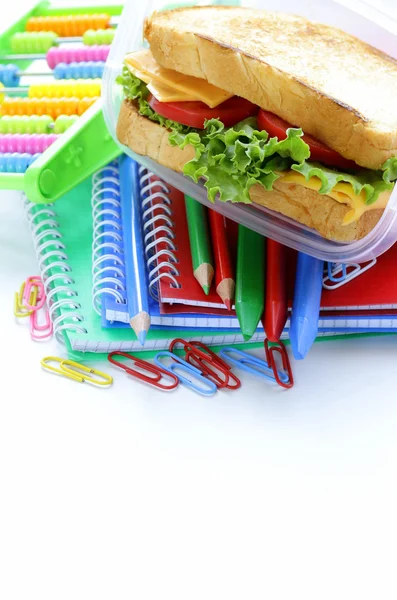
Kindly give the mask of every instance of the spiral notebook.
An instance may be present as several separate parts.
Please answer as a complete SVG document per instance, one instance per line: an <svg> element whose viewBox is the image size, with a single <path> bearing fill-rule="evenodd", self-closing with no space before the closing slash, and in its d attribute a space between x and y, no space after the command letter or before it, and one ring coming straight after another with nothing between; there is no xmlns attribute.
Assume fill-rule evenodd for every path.
<svg viewBox="0 0 397 600"><path fill-rule="evenodd" d="M88 179L63 197L54 205L37 205L26 201L26 211L39 263L40 273L44 281L56 338L66 344L69 355L80 360L88 360L105 357L106 353L116 350L131 352L143 352L141 347L132 329L105 329L101 327L101 317L93 307L92 249L93 233L93 222L91 205L92 181ZM199 335L193 330L170 329L158 331L151 327L144 350L145 356L150 357L154 353L169 346L170 341L176 337L201 340L208 345L244 345L242 336L222 330L208 330L205 335ZM107 294L112 286L121 289L124 275L113 267L120 267L123 260L122 254L118 255L116 260L102 248L105 263L96 267L108 270L102 272ZM110 187L107 177L113 178L114 173L108 173L104 178L103 173L94 175L94 191L111 189L112 198L96 194L93 211L101 200L109 207L118 194L113 181ZM263 331L252 338L253 347L260 345L264 338ZM115 241L115 237L109 235L110 227L102 239ZM117 234L118 216L115 217L114 229ZM100 294L93 301L100 304ZM95 289L103 288L98 283ZM95 281L100 277L97 273Z"/></svg>

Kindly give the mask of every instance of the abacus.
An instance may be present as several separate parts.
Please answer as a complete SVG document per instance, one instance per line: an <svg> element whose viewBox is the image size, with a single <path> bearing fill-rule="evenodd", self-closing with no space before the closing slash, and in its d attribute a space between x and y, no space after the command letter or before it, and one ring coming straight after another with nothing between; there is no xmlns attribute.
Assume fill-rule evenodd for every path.
<svg viewBox="0 0 397 600"><path fill-rule="evenodd" d="M23 190L31 201L46 202L55 200L88 176L115 158L120 152L108 133L103 118L100 99L101 79L122 6L60 8L52 7L48 1L41 1L8 30L0 35L0 188ZM34 70L32 62L45 59L47 69ZM41 77L38 83L30 83L33 76Z"/></svg>

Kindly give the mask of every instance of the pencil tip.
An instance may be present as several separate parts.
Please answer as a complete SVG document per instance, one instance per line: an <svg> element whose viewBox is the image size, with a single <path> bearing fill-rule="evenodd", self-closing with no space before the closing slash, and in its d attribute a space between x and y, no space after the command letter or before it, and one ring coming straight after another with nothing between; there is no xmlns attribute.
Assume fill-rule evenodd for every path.
<svg viewBox="0 0 397 600"><path fill-rule="evenodd" d="M142 330L138 335L138 339L141 345L144 346L146 339L147 332L146 330Z"/></svg>
<svg viewBox="0 0 397 600"><path fill-rule="evenodd" d="M139 341L142 346L145 344L147 333L150 327L150 316L146 311L142 311L130 319L130 324L136 335Z"/></svg>
<svg viewBox="0 0 397 600"><path fill-rule="evenodd" d="M229 300L224 300L224 303L227 309L230 311L232 310L232 303L231 299L227 299Z"/></svg>
<svg viewBox="0 0 397 600"><path fill-rule="evenodd" d="M244 342L247 342L251 339L252 335L253 334L244 334L243 332L243 336Z"/></svg>
<svg viewBox="0 0 397 600"><path fill-rule="evenodd" d="M214 275L214 270L211 264L206 263L202 263L194 272L194 276L200 285L203 289L206 295L208 295L211 287L212 282Z"/></svg>

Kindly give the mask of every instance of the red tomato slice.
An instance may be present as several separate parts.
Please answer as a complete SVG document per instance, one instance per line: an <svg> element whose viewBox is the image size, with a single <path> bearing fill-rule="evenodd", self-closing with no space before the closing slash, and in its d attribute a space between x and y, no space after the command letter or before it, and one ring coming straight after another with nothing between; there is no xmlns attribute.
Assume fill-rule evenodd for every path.
<svg viewBox="0 0 397 600"><path fill-rule="evenodd" d="M358 166L356 163L343 157L337 152L333 150L318 140L309 135L304 134L303 139L309 146L311 154L310 158L315 161L318 161L332 167L338 167L342 169L357 170ZM267 131L271 137L278 137L279 141L286 138L286 130L293 126L288 123L274 114L270 112L260 109L258 115L258 129Z"/></svg>
<svg viewBox="0 0 397 600"><path fill-rule="evenodd" d="M255 116L260 108L247 100L236 96L232 97L214 108L210 108L205 104L199 101L166 103L160 102L152 95L149 98L149 104L153 110L162 116L169 119L188 126L199 129L204 129L204 123L206 119L219 118L226 127L230 127L242 120L251 116Z"/></svg>

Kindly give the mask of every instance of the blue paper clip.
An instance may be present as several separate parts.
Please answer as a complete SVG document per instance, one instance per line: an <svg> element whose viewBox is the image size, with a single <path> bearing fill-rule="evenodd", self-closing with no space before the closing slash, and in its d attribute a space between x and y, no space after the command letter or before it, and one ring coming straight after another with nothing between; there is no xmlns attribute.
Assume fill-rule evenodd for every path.
<svg viewBox="0 0 397 600"><path fill-rule="evenodd" d="M328 279L333 282L341 282L345 280L347 276L347 269L346 264L341 264L329 262L327 264Z"/></svg>
<svg viewBox="0 0 397 600"><path fill-rule="evenodd" d="M243 351L232 347L223 347L219 354L223 359L232 364L238 368L272 382L277 383L272 369L267 362ZM278 371L280 381L286 384L289 380L288 374ZM229 355L233 353L239 358L236 358Z"/></svg>
<svg viewBox="0 0 397 600"><path fill-rule="evenodd" d="M216 384L203 376L201 371L173 353L168 351L161 351L153 358L156 365L178 377L180 383L202 395L210 396L216 393L217 389ZM162 357L168 357L172 359L171 364L167 366L159 359ZM192 376L203 384L203 388L193 382L191 379ZM191 376L190 378L183 376L181 372Z"/></svg>

